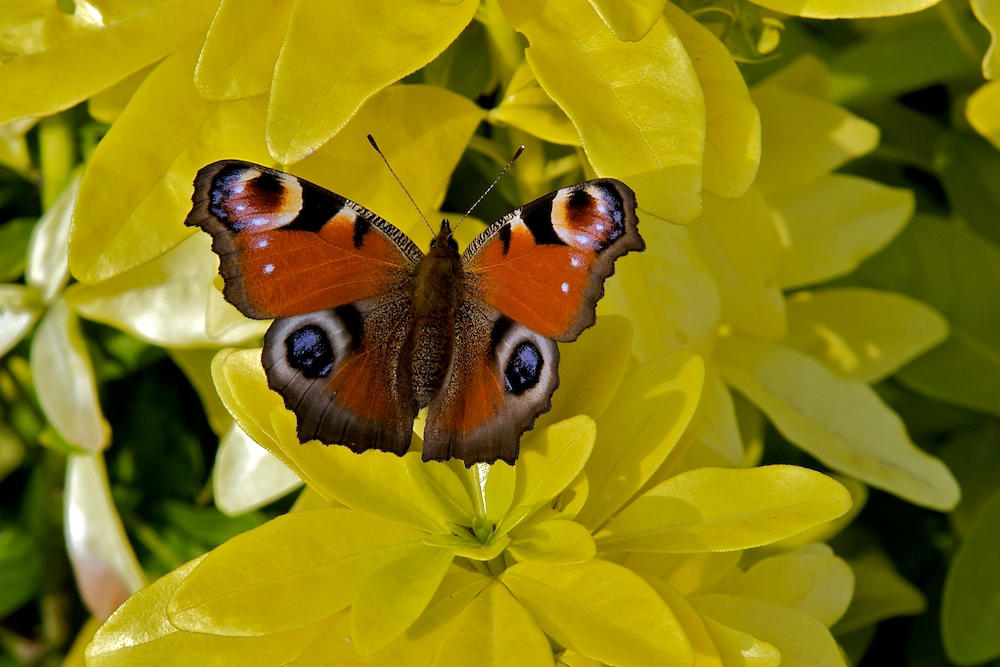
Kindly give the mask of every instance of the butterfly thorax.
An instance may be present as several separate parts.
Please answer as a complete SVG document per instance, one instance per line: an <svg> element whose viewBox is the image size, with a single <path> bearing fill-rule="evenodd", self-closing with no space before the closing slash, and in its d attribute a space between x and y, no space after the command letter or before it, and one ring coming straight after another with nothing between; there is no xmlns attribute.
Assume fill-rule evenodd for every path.
<svg viewBox="0 0 1000 667"><path fill-rule="evenodd" d="M456 241L452 238L449 223L445 220L438 235L432 240L429 252L421 260L416 269L413 304L413 326L410 336L412 355L410 362L411 374L414 392L419 406L426 406L443 383L452 359L455 336L455 318L460 306L466 295L461 262Z"/></svg>

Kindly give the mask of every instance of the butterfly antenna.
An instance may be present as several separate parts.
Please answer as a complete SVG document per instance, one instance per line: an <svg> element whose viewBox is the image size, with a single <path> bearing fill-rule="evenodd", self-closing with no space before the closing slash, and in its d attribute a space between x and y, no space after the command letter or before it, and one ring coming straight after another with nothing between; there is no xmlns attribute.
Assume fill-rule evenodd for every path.
<svg viewBox="0 0 1000 667"><path fill-rule="evenodd" d="M524 150L525 146L521 144L513 156L491 184L462 217L452 230L453 232L472 212L498 183L500 179Z"/></svg>
<svg viewBox="0 0 1000 667"><path fill-rule="evenodd" d="M432 235L436 233L419 208L417 204L391 166L382 151L381 151L372 135L368 133L367 138L375 150L380 156L392 175L411 202L425 224L430 230Z"/></svg>

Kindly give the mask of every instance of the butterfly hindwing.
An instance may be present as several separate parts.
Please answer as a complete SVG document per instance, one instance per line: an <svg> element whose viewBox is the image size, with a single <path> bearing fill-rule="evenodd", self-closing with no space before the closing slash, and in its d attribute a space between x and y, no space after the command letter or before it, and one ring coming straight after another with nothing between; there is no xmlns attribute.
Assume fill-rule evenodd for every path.
<svg viewBox="0 0 1000 667"><path fill-rule="evenodd" d="M615 260L630 251L644 249L644 243L639 235L634 192L615 179L597 179L557 190L518 209L491 226L471 243L464 253L463 258L470 286L484 301L511 319L548 338L565 342L575 340L581 331L594 323L596 303L603 294L603 281L613 273Z"/></svg>
<svg viewBox="0 0 1000 667"><path fill-rule="evenodd" d="M423 254L408 237L383 219L351 201L295 176L248 162L225 159L202 168L196 177L192 209L185 224L200 227L213 237L213 249L219 256L226 298L250 318L265 319L292 316L336 307L406 287L405 282Z"/></svg>
<svg viewBox="0 0 1000 667"><path fill-rule="evenodd" d="M262 361L270 388L281 394L287 408L296 413L299 440L304 443L314 439L325 443L346 445L356 452L377 449L402 455L409 447L417 409L409 377L401 368L400 360L412 322L408 299L398 294L389 294L333 309L274 320L265 337Z"/></svg>

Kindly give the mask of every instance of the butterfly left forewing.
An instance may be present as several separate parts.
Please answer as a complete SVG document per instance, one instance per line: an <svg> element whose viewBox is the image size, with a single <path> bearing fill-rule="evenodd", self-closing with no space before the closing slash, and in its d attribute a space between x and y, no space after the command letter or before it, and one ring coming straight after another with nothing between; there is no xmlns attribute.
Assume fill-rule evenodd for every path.
<svg viewBox="0 0 1000 667"><path fill-rule="evenodd" d="M213 237L213 249L219 256L225 298L249 317L260 319L286 317L336 307L395 290L405 290L422 252L399 230L380 217L349 200L295 176L252 163L236 160L224 160L202 167L196 178L191 210L184 224L200 227Z"/></svg>
<svg viewBox="0 0 1000 667"><path fill-rule="evenodd" d="M463 256L470 287L481 299L513 320L546 337L565 342L575 340L581 331L594 323L597 302L603 294L603 283L614 271L614 261L628 252L645 249L638 231L635 196L629 187L615 179L597 179L557 190L518 209L491 226L470 244Z"/></svg>

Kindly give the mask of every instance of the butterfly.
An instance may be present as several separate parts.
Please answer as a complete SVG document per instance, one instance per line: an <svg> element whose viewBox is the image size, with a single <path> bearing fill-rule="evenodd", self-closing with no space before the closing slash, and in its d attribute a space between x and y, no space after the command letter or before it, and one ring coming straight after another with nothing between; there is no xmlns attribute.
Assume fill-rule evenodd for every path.
<svg viewBox="0 0 1000 667"><path fill-rule="evenodd" d="M595 322L595 308L618 257L645 248L639 233L634 192L616 179L598 179L559 189L511 212L482 232L460 255L448 221L444 219L426 254L401 230L356 203L295 176L249 162L223 159L198 170L187 224L209 233L220 264L224 297L249 318L274 319L264 338L262 361L269 387L281 395L287 408L296 414L298 440L344 445L356 452L375 449L402 455L410 448L414 420L421 408L428 408L422 446L423 461L459 458L466 464L516 461L521 434L547 409L558 382L558 342L570 342Z"/></svg>

